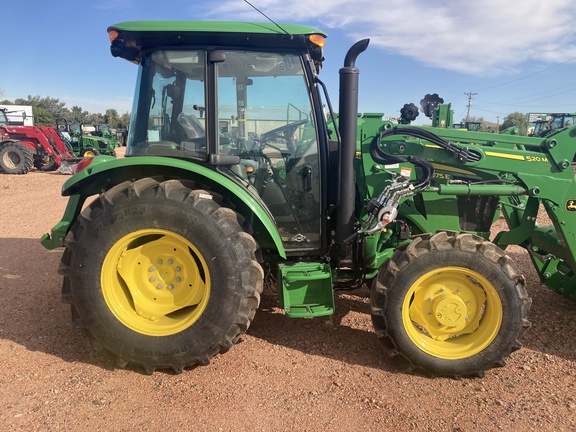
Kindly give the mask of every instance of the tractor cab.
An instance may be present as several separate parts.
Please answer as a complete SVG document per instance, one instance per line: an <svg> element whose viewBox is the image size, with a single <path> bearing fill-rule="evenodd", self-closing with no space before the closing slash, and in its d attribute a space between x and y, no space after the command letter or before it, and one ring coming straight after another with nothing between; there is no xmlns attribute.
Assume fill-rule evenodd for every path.
<svg viewBox="0 0 576 432"><path fill-rule="evenodd" d="M539 137L544 137L558 130L566 127L570 127L574 126L576 118L576 114L559 113L555 114L551 114L549 120L539 120L534 123L534 127L533 131L530 136Z"/></svg>
<svg viewBox="0 0 576 432"><path fill-rule="evenodd" d="M5 111L4 109L0 109L0 124L4 124L8 125L9 123L9 121L5 113Z"/></svg>
<svg viewBox="0 0 576 432"><path fill-rule="evenodd" d="M235 23L237 29L221 28L213 22L210 31L222 31L217 41L199 28L191 34L194 40L182 41L173 25L170 31L152 42L150 31L138 31L121 24L110 29L111 34L118 34L112 45L112 53L139 62L140 68L126 153L126 157L159 156L189 160L225 174L262 200L276 222L287 249L314 249L320 247L320 224L322 212L320 145L326 147L325 132L326 127L314 81L320 65L323 35L314 29L289 26L290 36L272 25L267 33L251 36L247 23ZM188 32L191 25L200 26L204 23L184 23ZM234 31L242 32L241 38ZM210 44L202 43L209 38Z"/></svg>

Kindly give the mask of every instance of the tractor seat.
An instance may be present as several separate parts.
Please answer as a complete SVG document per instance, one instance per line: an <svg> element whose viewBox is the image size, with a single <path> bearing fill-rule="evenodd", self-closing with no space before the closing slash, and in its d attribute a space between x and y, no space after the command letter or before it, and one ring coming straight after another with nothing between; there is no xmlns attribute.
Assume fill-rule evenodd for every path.
<svg viewBox="0 0 576 432"><path fill-rule="evenodd" d="M184 131L188 139L192 139L205 137L205 129L196 116L192 115L187 115L182 112L176 117L178 122Z"/></svg>

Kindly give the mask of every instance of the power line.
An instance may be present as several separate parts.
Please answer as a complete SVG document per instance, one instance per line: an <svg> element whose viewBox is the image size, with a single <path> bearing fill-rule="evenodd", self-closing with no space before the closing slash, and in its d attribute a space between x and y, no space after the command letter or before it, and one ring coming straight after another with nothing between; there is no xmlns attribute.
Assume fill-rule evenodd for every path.
<svg viewBox="0 0 576 432"><path fill-rule="evenodd" d="M494 111L478 107L479 106L475 105L475 111L481 111L493 114L505 114L501 111Z"/></svg>
<svg viewBox="0 0 576 432"><path fill-rule="evenodd" d="M566 94L576 92L576 85L569 85L566 90L553 93L549 91L559 90L557 89L559 88L551 89L547 92L541 92L517 99L507 101L506 103L496 102L485 100L480 100L481 104L482 103L499 106L521 106L533 102L535 102ZM534 97L539 96L541 97Z"/></svg>
<svg viewBox="0 0 576 432"><path fill-rule="evenodd" d="M524 80L533 76L547 71L562 65L570 62L574 60L576 60L576 56L563 62L555 64L555 65L549 67L525 76L517 78L513 80L492 86L481 89L477 91L482 91L484 92L488 90L492 90L492 89L505 86L519 81Z"/></svg>

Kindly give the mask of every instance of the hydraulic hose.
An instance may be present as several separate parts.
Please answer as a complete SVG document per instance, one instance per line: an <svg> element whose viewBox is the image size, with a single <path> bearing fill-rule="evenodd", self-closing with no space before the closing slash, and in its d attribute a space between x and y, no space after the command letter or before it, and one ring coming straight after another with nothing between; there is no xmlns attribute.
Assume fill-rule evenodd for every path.
<svg viewBox="0 0 576 432"><path fill-rule="evenodd" d="M390 135L405 135L410 136L431 142L446 150L463 163L468 162L477 162L482 158L478 153L445 140L439 136L427 130L415 127L406 126L404 127L395 127L385 131L380 134L380 138Z"/></svg>
<svg viewBox="0 0 576 432"><path fill-rule="evenodd" d="M426 188L430 185L434 174L434 168L431 163L427 160L418 156L411 155L407 156L397 156L389 154L383 151L378 145L380 139L385 132L374 137L370 145L370 152L372 159L378 163L385 164L406 163L410 163L422 169L423 174L421 179L411 182L417 192Z"/></svg>

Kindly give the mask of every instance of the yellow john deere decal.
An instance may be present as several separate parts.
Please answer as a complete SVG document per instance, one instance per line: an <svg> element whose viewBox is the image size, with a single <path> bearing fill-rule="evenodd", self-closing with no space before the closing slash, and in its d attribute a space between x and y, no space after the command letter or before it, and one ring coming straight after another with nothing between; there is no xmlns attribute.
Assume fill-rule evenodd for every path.
<svg viewBox="0 0 576 432"><path fill-rule="evenodd" d="M520 155L515 155L502 153L489 151L484 152L488 156L511 159L518 160L525 160L524 156Z"/></svg>
<svg viewBox="0 0 576 432"><path fill-rule="evenodd" d="M569 199L571 200L567 200L565 204L565 210L568 212L576 212L576 199Z"/></svg>
<svg viewBox="0 0 576 432"><path fill-rule="evenodd" d="M458 173L471 176L475 176L476 174L470 171L465 170L458 168L453 167L435 163L432 163L433 167L438 170L456 173Z"/></svg>

